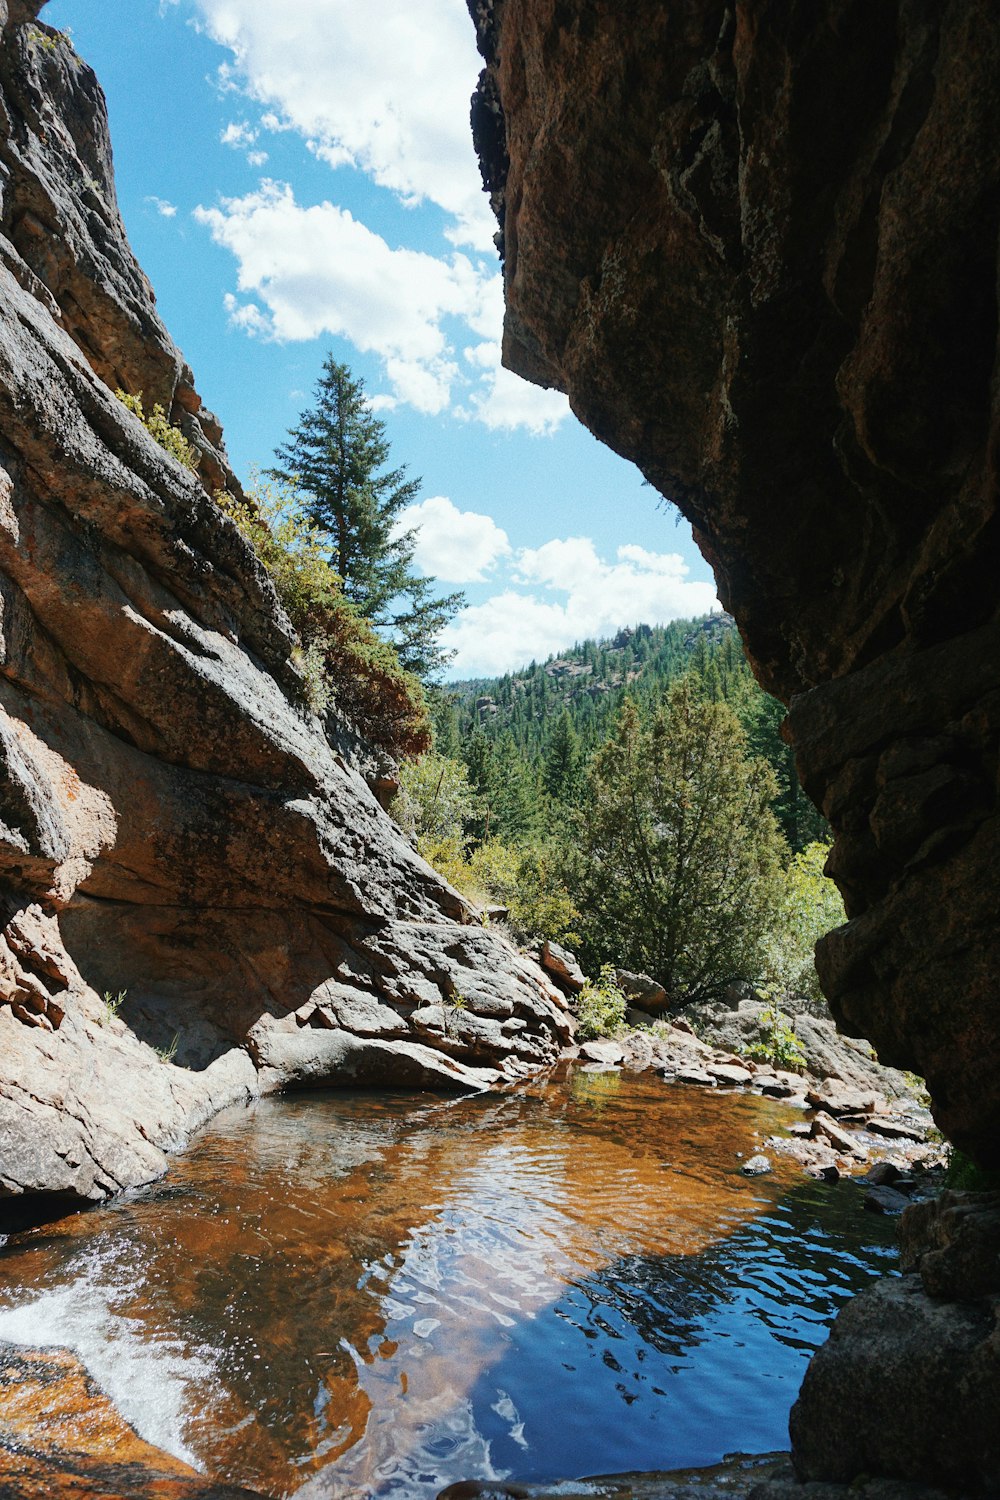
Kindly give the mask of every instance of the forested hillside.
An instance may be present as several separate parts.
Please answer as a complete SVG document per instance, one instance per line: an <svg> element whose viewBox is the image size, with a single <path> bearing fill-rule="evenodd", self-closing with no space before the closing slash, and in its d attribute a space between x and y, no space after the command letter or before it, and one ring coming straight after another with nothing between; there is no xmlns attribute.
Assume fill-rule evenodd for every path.
<svg viewBox="0 0 1000 1500"><path fill-rule="evenodd" d="M730 674L744 664L742 647L731 615L716 613L697 620L676 621L667 626L639 625L622 629L612 640L583 642L557 657L496 679L474 679L452 685L460 735L465 737L478 725L490 739L508 730L518 746L529 751L544 746L554 717L568 709L583 750L591 750L602 740L626 692L644 707L660 700L665 685L693 665Z"/></svg>
<svg viewBox="0 0 1000 1500"><path fill-rule="evenodd" d="M587 763L611 733L626 696L645 717L660 707L670 683L692 672L704 697L730 705L745 730L751 752L769 761L779 785L773 808L789 847L796 852L827 833L825 822L800 791L790 751L780 736L784 708L760 689L749 670L732 617L722 612L660 626L639 625L622 629L612 640L583 642L558 656L498 678L462 681L436 691L433 706L437 753L462 760L488 807L490 831L503 836L518 836L538 826L546 802L574 802L584 781Z"/></svg>

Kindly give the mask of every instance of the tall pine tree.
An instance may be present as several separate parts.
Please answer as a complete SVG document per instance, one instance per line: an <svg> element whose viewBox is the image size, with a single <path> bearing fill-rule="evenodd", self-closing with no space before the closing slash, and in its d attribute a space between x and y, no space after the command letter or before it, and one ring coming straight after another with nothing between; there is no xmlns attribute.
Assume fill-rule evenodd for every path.
<svg viewBox="0 0 1000 1500"><path fill-rule="evenodd" d="M362 380L352 376L349 368L328 355L315 390L315 405L304 413L276 454L279 465L268 471L269 476L301 490L310 519L333 538L332 565L342 579L344 595L392 641L404 666L423 678L434 675L449 659L438 643L441 631L465 600L461 592L436 598L431 591L434 580L420 576L413 567L416 532L399 527L401 515L419 494L420 480L409 478L405 466L389 468L390 447L383 422L372 411Z"/></svg>

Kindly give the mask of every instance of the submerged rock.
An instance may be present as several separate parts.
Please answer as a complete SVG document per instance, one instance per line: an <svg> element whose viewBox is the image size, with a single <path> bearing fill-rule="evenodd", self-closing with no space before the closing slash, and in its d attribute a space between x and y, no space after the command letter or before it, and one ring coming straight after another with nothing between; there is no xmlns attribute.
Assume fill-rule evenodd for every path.
<svg viewBox="0 0 1000 1500"><path fill-rule="evenodd" d="M61 1349L28 1349L2 1344L0 1348L0 1494L11 1497L74 1496L119 1500L263 1500L249 1489L213 1481L141 1438L119 1413L72 1352Z"/></svg>

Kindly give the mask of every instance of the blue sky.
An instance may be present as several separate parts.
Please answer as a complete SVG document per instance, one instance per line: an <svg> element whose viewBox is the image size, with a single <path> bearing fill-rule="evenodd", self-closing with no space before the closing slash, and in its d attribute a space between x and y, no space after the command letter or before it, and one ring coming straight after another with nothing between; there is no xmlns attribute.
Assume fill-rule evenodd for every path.
<svg viewBox="0 0 1000 1500"><path fill-rule="evenodd" d="M156 290L161 314L192 366L204 401L220 416L237 473L264 466L310 399L324 356L331 351L361 376L386 425L394 459L422 478L421 501L409 519L420 527L417 561L447 589L464 588L469 606L449 629L456 676L500 672L627 624L700 614L714 604L714 584L688 533L636 471L587 434L558 393L539 391L499 368L502 297L491 220L468 133L468 101L480 66L463 0L118 0L50 0L40 19L71 31L77 51L94 67L108 97L120 204L133 245Z"/></svg>

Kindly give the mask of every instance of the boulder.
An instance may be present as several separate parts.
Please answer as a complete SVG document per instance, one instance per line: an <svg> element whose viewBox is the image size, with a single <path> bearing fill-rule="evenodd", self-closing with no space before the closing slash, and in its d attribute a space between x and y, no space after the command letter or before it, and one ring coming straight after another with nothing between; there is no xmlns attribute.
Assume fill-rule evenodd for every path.
<svg viewBox="0 0 1000 1500"><path fill-rule="evenodd" d="M1000 1192L963 1193L947 1191L938 1198L914 1204L908 1210L902 1226L900 1244L903 1271L917 1270L927 1294L934 1298L965 1300L1000 1294Z"/></svg>
<svg viewBox="0 0 1000 1500"><path fill-rule="evenodd" d="M963 1496L994 1495L1000 1486L1000 1427L995 1420L1000 1404L1000 1373L994 1299L945 1303L929 1296L917 1274L877 1282L848 1302L838 1315L828 1341L811 1360L790 1418L793 1463L800 1479L851 1482L858 1474L873 1474L952 1488Z"/></svg>
<svg viewBox="0 0 1000 1500"><path fill-rule="evenodd" d="M622 1046L618 1042L607 1039L585 1041L580 1047L580 1056L587 1061L614 1067L621 1065L626 1057Z"/></svg>
<svg viewBox="0 0 1000 1500"><path fill-rule="evenodd" d="M586 980L574 953L553 941L546 939L540 947L539 962L543 968L566 993L575 994L582 990Z"/></svg>
<svg viewBox="0 0 1000 1500"><path fill-rule="evenodd" d="M671 1002L664 987L647 975L620 969L616 971L616 980L632 1007L645 1014L657 1016L668 1010Z"/></svg>

